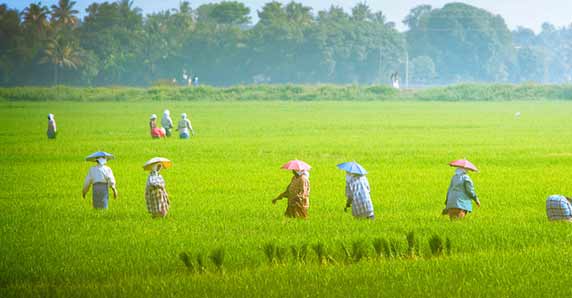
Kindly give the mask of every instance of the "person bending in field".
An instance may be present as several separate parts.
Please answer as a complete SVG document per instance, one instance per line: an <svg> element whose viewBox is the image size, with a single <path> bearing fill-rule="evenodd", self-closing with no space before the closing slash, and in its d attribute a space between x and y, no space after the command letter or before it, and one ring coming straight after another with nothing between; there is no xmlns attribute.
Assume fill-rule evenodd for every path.
<svg viewBox="0 0 572 298"><path fill-rule="evenodd" d="M461 219L465 217L467 213L472 212L472 201L475 201L478 207L481 205L475 191L473 182L467 173L467 170L463 168L456 168L455 173L451 180L446 199L446 207L443 211L443 214L448 214L451 219Z"/></svg>
<svg viewBox="0 0 572 298"><path fill-rule="evenodd" d="M546 211L548 219L552 221L572 221L572 206L571 201L572 199L561 195L552 195L547 198L546 203Z"/></svg>
<svg viewBox="0 0 572 298"><path fill-rule="evenodd" d="M145 192L145 197L148 211L152 216L153 218L164 217L166 216L169 209L170 203L168 198L168 194L165 187L165 182L163 178L159 173L162 168L162 164L158 163L153 165L147 180Z"/></svg>
<svg viewBox="0 0 572 298"><path fill-rule="evenodd" d="M365 175L353 174L346 171L346 188L345 190L347 199L344 211L351 207L352 209L352 215L357 218L375 219L373 205L371 200L369 183L367 178Z"/></svg>
<svg viewBox="0 0 572 298"><path fill-rule="evenodd" d="M149 121L150 131L152 138L161 138L165 137L165 131L162 129L157 127L157 116L154 114L153 113L150 117L150 123Z"/></svg>
<svg viewBox="0 0 572 298"><path fill-rule="evenodd" d="M191 132L194 137L195 134L190 121L187 117L187 113L182 113L181 115L181 119L178 123L177 131L179 131L179 135L181 139L189 139Z"/></svg>
<svg viewBox="0 0 572 298"><path fill-rule="evenodd" d="M48 122L47 135L48 139L55 139L56 137L57 129L55 119L53 114L48 114Z"/></svg>
<svg viewBox="0 0 572 298"><path fill-rule="evenodd" d="M89 169L88 174L85 179L82 196L84 200L92 184L93 186L92 192L93 206L96 209L108 209L108 200L109 196L108 189L111 188L115 199L117 199L117 195L116 182L111 168L105 165L108 160L104 157L96 159L97 164Z"/></svg>
<svg viewBox="0 0 572 298"><path fill-rule="evenodd" d="M307 218L308 214L309 204L310 184L309 179L309 173L306 171L293 171L293 176L290 183L285 191L272 200L273 205L279 200L286 198L288 199L288 205L285 214L286 217L297 218Z"/></svg>
<svg viewBox="0 0 572 298"><path fill-rule="evenodd" d="M163 114L163 116L161 120L162 128L164 129L165 133L166 136L169 137L171 136L171 131L173 128L173 122L170 116L170 112L169 110L165 110Z"/></svg>

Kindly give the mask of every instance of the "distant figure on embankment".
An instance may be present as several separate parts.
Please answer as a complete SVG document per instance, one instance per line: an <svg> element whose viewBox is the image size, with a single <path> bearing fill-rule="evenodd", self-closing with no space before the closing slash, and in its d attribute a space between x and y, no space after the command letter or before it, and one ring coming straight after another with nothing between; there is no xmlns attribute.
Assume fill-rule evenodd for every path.
<svg viewBox="0 0 572 298"><path fill-rule="evenodd" d="M49 115L48 113L48 122L47 135L48 139L55 139L56 137L57 132L57 128L54 116L55 115L50 113Z"/></svg>

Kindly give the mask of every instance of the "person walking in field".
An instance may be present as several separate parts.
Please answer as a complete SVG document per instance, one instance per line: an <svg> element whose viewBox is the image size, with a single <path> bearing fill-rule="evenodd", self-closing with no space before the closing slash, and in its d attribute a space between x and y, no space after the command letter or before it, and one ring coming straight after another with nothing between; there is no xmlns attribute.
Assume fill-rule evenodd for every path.
<svg viewBox="0 0 572 298"><path fill-rule="evenodd" d="M156 114L152 114L150 117L149 128L150 126L150 131L152 138L161 138L165 137L165 131L162 129L157 127L157 116Z"/></svg>
<svg viewBox="0 0 572 298"><path fill-rule="evenodd" d="M282 169L292 170L293 176L290 183L284 192L278 195L272 202L274 205L278 201L284 198L288 198L288 204L285 213L285 217L298 218L307 218L308 214L310 189L309 174L310 166L303 161L293 160L282 166Z"/></svg>
<svg viewBox="0 0 572 298"><path fill-rule="evenodd" d="M356 162L345 162L336 166L346 172L346 183L345 192L347 200L346 201L346 205L344 209L347 212L348 207L352 209L352 215L356 218L375 219L373 206L370 194L370 188L368 180L366 176L367 172L363 167Z"/></svg>
<svg viewBox="0 0 572 298"><path fill-rule="evenodd" d="M157 157L150 160L144 165L144 169L151 171L147 179L145 191L145 198L148 212L150 213L153 218L165 217L166 216L170 206L170 202L168 198L168 194L166 190L164 178L159 173L161 169L170 167L172 163L168 159Z"/></svg>
<svg viewBox="0 0 572 298"><path fill-rule="evenodd" d="M177 131L179 131L179 135L181 139L188 139L192 133L193 137L195 134L190 121L188 118L186 113L182 113L181 115L181 119L178 123Z"/></svg>
<svg viewBox="0 0 572 298"><path fill-rule="evenodd" d="M162 128L164 129L165 133L166 136L169 137L171 136L171 131L173 128L173 122L170 116L170 111L166 109L163 114L163 116L161 120Z"/></svg>
<svg viewBox="0 0 572 298"><path fill-rule="evenodd" d="M48 139L54 139L56 138L57 128L54 116L52 113L48 114L48 122L47 135Z"/></svg>
<svg viewBox="0 0 572 298"><path fill-rule="evenodd" d="M478 208L482 205L476 194L473 182L469 176L467 171L478 171L476 167L467 160L463 159L464 160L457 160L448 164L456 168L455 173L451 180L449 188L447 192L447 197L445 202L446 206L442 213L444 214L448 214L451 220L464 218L466 214L472 212L472 201L475 201Z"/></svg>
<svg viewBox="0 0 572 298"><path fill-rule="evenodd" d="M546 203L546 210L547 216L550 221L572 221L572 203L571 205L572 198L566 197L562 195L552 195L547 198Z"/></svg>
<svg viewBox="0 0 572 298"><path fill-rule="evenodd" d="M82 196L85 200L86 195L92 185L92 193L93 207L96 209L108 209L108 202L109 194L108 190L110 187L116 200L118 195L117 191L115 178L111 169L106 164L108 160L113 159L111 154L104 152L95 152L95 153L87 157L85 161L95 161L96 165L90 168L84 182Z"/></svg>

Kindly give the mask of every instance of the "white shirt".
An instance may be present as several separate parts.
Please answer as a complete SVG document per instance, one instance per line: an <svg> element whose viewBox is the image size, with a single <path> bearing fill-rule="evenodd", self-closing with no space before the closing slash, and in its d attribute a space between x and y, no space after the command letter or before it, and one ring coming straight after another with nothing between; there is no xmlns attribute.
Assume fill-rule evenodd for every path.
<svg viewBox="0 0 572 298"><path fill-rule="evenodd" d="M189 129L192 130L191 122L187 118L185 119L181 119L178 124L178 129L180 134L184 133L189 134Z"/></svg>
<svg viewBox="0 0 572 298"><path fill-rule="evenodd" d="M115 186L116 182L112 170L107 166L97 164L99 165L94 166L90 168L88 174L85 179L84 186L85 187L95 183L107 183L111 186Z"/></svg>

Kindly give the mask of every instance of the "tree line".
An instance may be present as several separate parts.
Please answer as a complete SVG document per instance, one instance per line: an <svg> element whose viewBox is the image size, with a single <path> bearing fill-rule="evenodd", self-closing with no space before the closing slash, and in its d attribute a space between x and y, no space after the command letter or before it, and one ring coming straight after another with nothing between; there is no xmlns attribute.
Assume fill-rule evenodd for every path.
<svg viewBox="0 0 572 298"><path fill-rule="evenodd" d="M181 2L180 7L146 15L129 0L90 4L81 20L74 1L60 0L50 7L34 2L21 11L0 4L0 86L58 84L90 86L115 85L146 86L156 84L187 84L188 78L198 76L202 82L211 85L266 83L291 83L378 84L387 83L391 74L398 72L402 83L406 81L412 85L448 84L462 82L522 82L561 83L572 81L572 26L559 28L545 22L540 33L521 27L513 31L509 30L502 16L466 4L452 3L440 8L423 5L413 8L403 21L408 30L402 32L380 11L375 12L365 3L359 3L348 12L336 6L314 13L312 8L296 2L268 2L257 12L258 22L252 23L250 9L241 2L229 1L207 4L194 8L187 2Z"/></svg>

